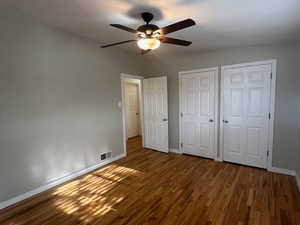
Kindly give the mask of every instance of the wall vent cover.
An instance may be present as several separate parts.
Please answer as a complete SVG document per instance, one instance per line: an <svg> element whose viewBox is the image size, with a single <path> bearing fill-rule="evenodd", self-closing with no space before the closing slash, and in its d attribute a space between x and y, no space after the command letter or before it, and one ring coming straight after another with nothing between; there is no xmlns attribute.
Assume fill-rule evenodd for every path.
<svg viewBox="0 0 300 225"><path fill-rule="evenodd" d="M105 152L107 153L102 153L100 156L101 161L105 160L112 157L112 152Z"/></svg>
<svg viewBox="0 0 300 225"><path fill-rule="evenodd" d="M105 160L106 158L106 153L102 153L104 154L101 154L101 160Z"/></svg>
<svg viewBox="0 0 300 225"><path fill-rule="evenodd" d="M106 154L107 158L111 158L112 154L111 152L107 152L107 156Z"/></svg>

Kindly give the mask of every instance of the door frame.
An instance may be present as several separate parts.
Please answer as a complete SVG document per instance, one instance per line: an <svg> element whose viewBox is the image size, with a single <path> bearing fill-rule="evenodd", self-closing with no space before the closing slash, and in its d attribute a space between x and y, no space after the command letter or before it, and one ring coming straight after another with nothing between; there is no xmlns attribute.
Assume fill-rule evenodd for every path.
<svg viewBox="0 0 300 225"><path fill-rule="evenodd" d="M214 150L213 148L214 155L213 159L218 161L218 143L219 137L218 139L219 121L219 72L219 68L217 67L211 67L209 68L205 68L187 71L183 71L179 72L178 76L179 84L179 115L178 113L179 121L179 153L183 155L183 150L181 146L182 140L182 119L181 115L182 109L182 79L181 79L184 75L192 73L203 72L214 71L216 75L215 80L215 97L214 101L215 105L215 111L214 122L215 120L214 127L215 138L214 143Z"/></svg>
<svg viewBox="0 0 300 225"><path fill-rule="evenodd" d="M221 68L220 92L220 96L224 93L224 73L225 69L251 66L264 65L271 65L271 74L270 97L270 101L269 110L271 117L269 120L268 125L268 142L267 146L268 146L269 155L267 158L266 169L271 171L272 167L273 144L274 126L275 103L276 89L276 74L277 60L275 59L271 59L271 60L251 62L247 63L236 64L223 66ZM223 118L223 114L224 98L220 97L220 115L219 119L220 129L219 143L220 143L219 153L220 157L219 157L218 161L223 161L223 156L224 148L223 141L224 135L223 126L221 126L222 118Z"/></svg>
<svg viewBox="0 0 300 225"><path fill-rule="evenodd" d="M123 136L123 150L126 157L127 155L127 147L126 149L127 139L126 120L125 98L125 84L126 80L131 79L135 79L140 80L139 89L139 101L140 115L140 119L142 138L142 146L144 146L144 125L143 106L143 86L142 88L143 82L142 82L144 78L145 77L133 75L123 73L122 72L120 76L121 84L121 104L120 104L122 111L122 116Z"/></svg>

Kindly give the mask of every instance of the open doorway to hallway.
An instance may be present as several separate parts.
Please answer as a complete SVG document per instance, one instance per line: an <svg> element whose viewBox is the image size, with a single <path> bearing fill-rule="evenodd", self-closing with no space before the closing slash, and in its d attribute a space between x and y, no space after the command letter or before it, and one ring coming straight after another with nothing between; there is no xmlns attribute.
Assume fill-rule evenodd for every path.
<svg viewBox="0 0 300 225"><path fill-rule="evenodd" d="M142 85L142 81L143 77L122 74L121 78L122 82L122 93L123 115L124 137L124 146L126 149L127 155L132 153L132 149L140 149L138 148L132 147L136 145L140 147L143 146L143 100ZM131 142L131 148L129 146Z"/></svg>
<svg viewBox="0 0 300 225"><path fill-rule="evenodd" d="M128 139L137 137L141 137L142 145L145 148L160 151L165 153L169 153L168 134L168 107L167 84L167 77L165 76L149 78L144 79L143 77L136 76L125 74L121 74L122 94L122 104L123 132L123 142L125 154L128 154L126 147Z"/></svg>
<svg viewBox="0 0 300 225"><path fill-rule="evenodd" d="M142 141L142 137L140 136L136 136L138 137L135 137L128 139L126 145L127 151L127 155L132 156L146 150L143 148Z"/></svg>
<svg viewBox="0 0 300 225"><path fill-rule="evenodd" d="M125 112L126 132L126 136L127 140L132 138L136 138L137 137L142 136L141 120L140 113L141 115L140 104L140 92L139 94L140 86L140 80L134 79L128 79L126 80L125 81L124 87L125 103Z"/></svg>

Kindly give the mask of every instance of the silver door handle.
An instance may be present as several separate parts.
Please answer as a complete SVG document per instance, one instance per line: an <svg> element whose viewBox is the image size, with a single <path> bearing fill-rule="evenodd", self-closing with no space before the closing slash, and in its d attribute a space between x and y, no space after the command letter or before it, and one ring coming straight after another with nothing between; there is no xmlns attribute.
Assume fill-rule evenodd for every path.
<svg viewBox="0 0 300 225"><path fill-rule="evenodd" d="M169 119L166 118L162 119L162 121L169 121L167 120Z"/></svg>
<svg viewBox="0 0 300 225"><path fill-rule="evenodd" d="M214 120L213 119L209 119L209 122L214 122Z"/></svg>
<svg viewBox="0 0 300 225"><path fill-rule="evenodd" d="M223 121L224 123L228 123L230 121L224 120Z"/></svg>

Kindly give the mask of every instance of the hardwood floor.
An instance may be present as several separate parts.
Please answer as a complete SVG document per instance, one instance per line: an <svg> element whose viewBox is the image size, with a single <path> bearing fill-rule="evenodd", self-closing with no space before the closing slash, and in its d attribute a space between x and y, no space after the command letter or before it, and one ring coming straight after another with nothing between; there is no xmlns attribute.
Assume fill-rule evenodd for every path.
<svg viewBox="0 0 300 225"><path fill-rule="evenodd" d="M156 224L169 225L173 224L194 225L300 225L300 195L297 189L294 177L271 173L264 170L225 163L190 156L164 153L143 149L139 137L128 141L128 156L105 167L60 186L15 206L0 212L0 224L20 225L24 224L33 225L39 224L56 225L84 224L119 225L129 225Z"/></svg>

